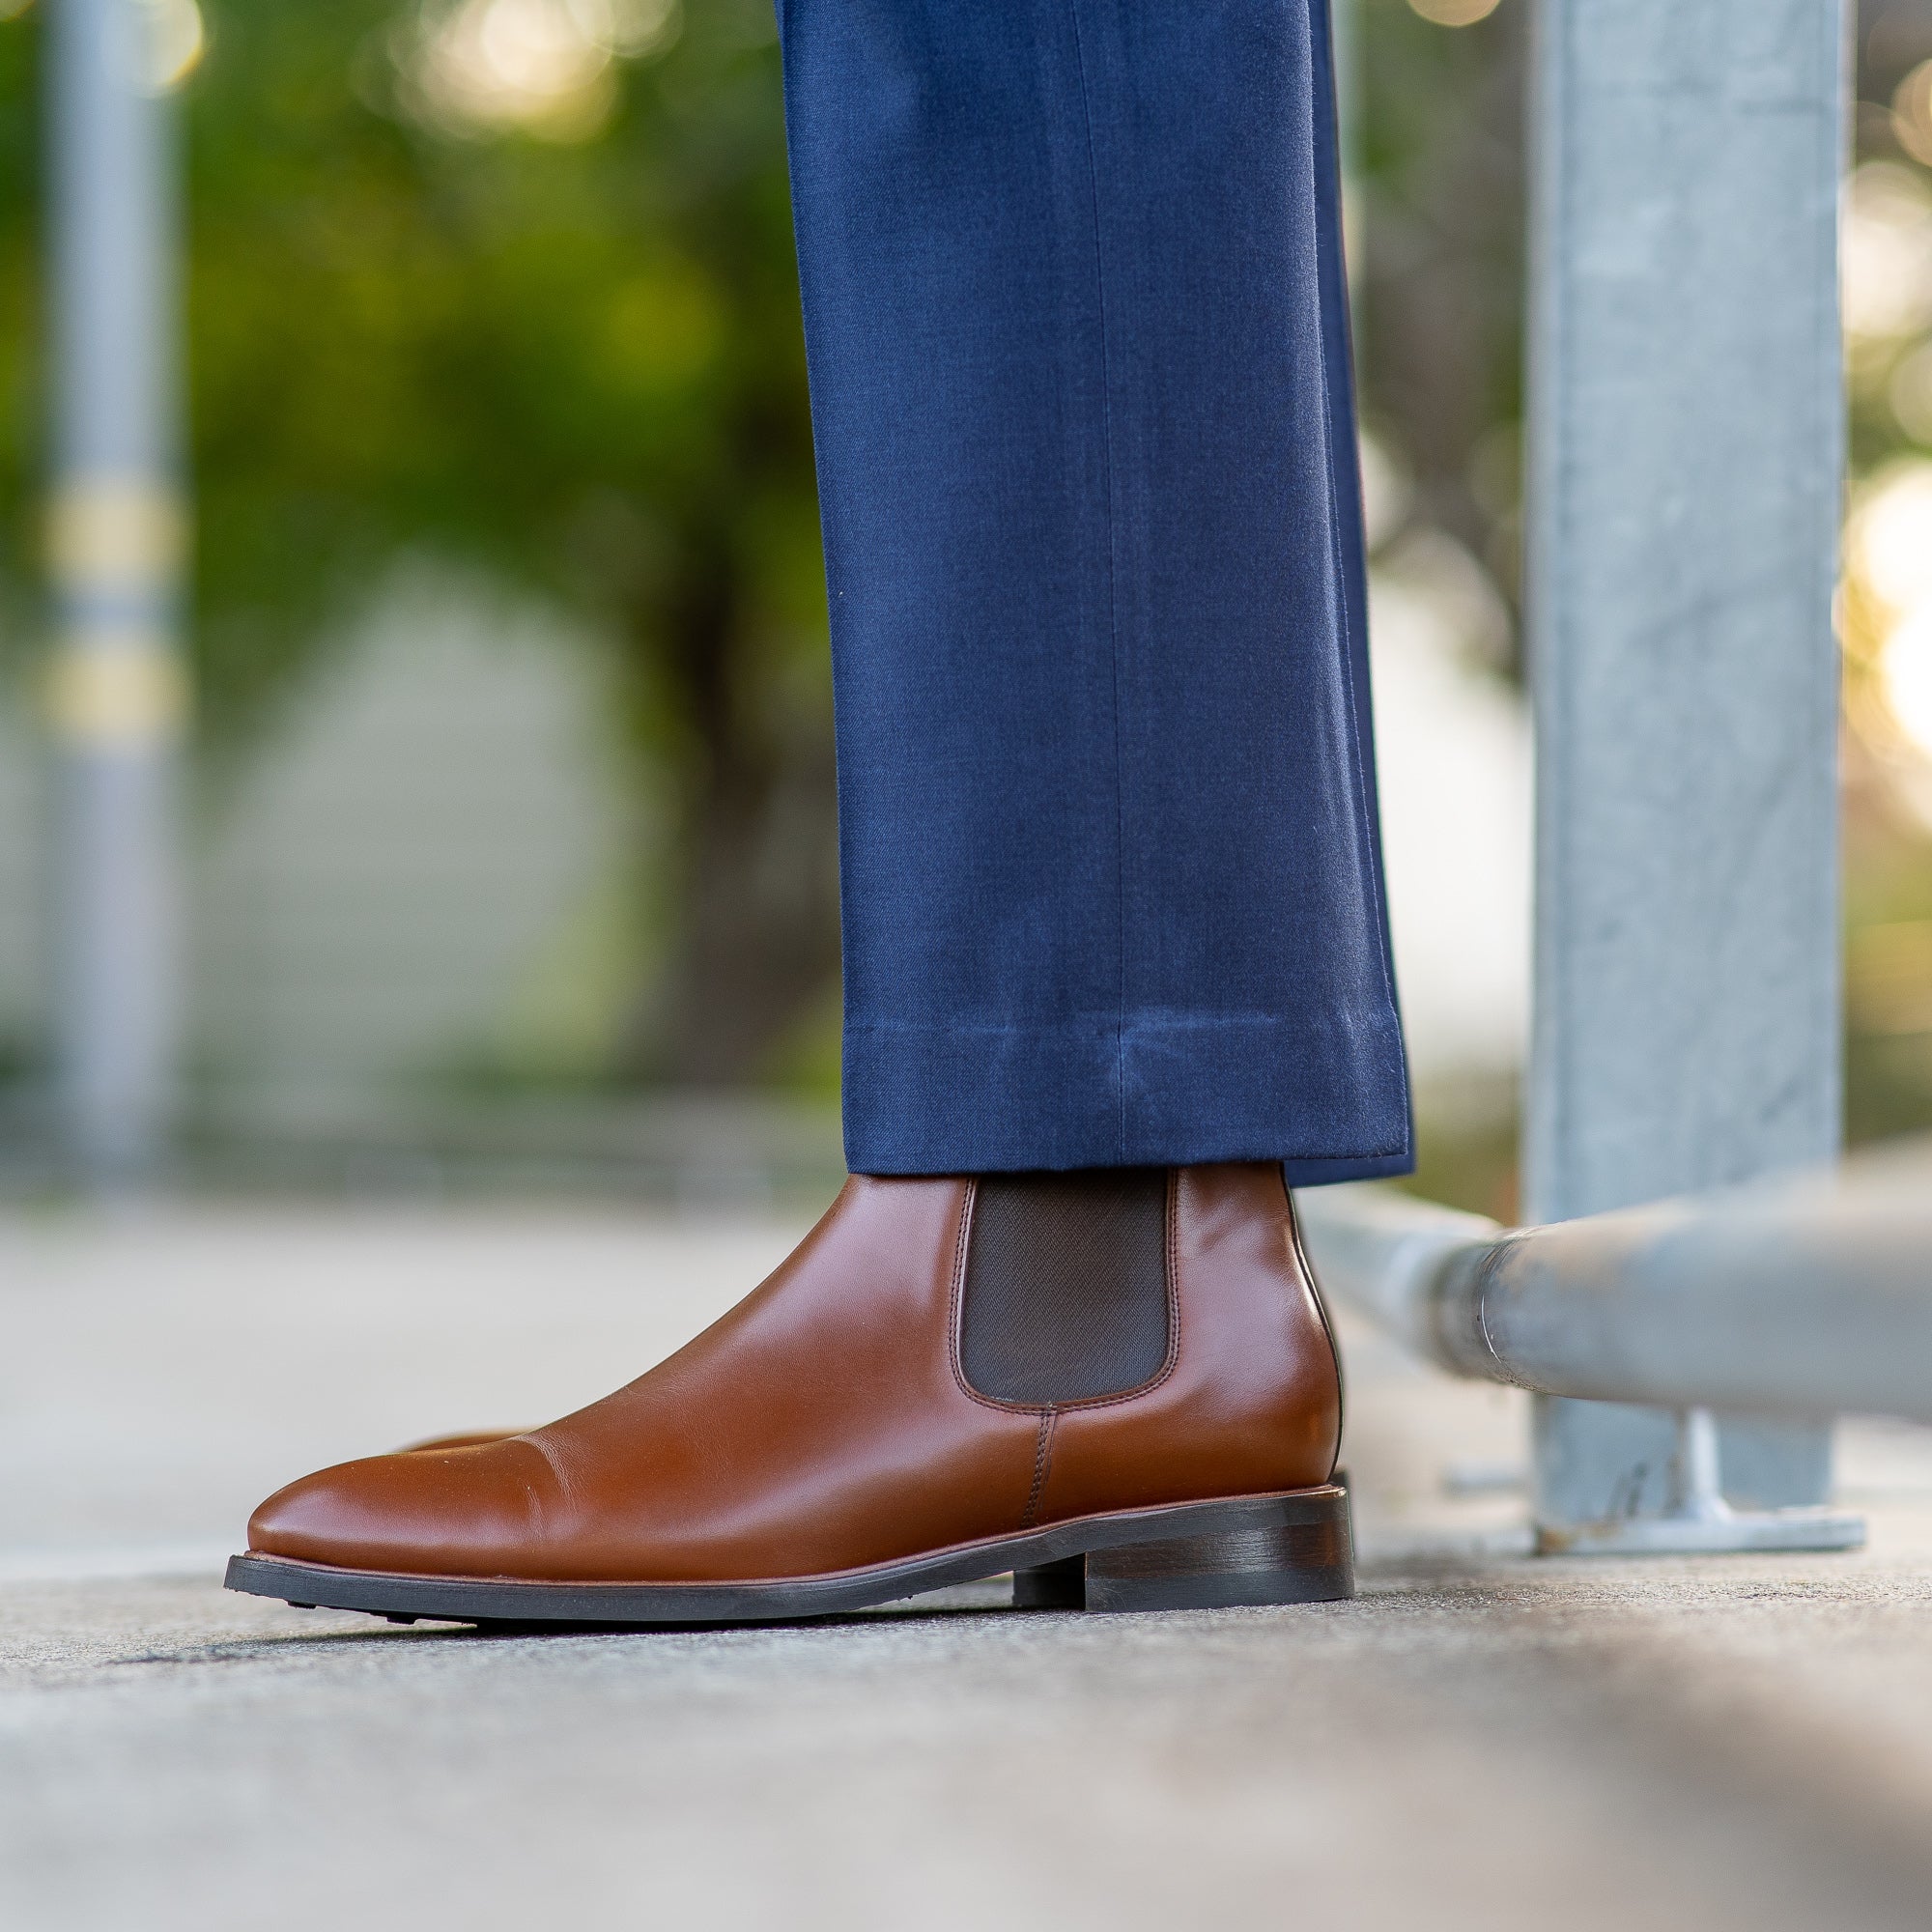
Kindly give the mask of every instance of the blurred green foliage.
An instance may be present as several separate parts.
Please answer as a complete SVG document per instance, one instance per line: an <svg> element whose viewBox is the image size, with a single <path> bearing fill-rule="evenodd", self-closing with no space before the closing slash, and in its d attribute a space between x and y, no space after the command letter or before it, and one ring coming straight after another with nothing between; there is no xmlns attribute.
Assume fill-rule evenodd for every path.
<svg viewBox="0 0 1932 1932"><path fill-rule="evenodd" d="M695 1081L739 1080L761 1072L838 970L826 626L774 29L768 0L701 0L660 56L618 63L615 110L593 140L448 131L412 113L396 52L413 13L387 0L206 0L209 52L183 97L188 162L188 339L198 536L192 628L205 752L215 758L249 738L402 552L428 552L563 601L611 642L613 702L635 751L672 790L677 815L670 876L636 880L669 919L669 959L639 1000L625 1049L626 1071ZM4 32L0 310L12 505L33 500L19 467L38 442L29 266L35 175L29 27ZM12 574L28 575L17 532Z"/></svg>

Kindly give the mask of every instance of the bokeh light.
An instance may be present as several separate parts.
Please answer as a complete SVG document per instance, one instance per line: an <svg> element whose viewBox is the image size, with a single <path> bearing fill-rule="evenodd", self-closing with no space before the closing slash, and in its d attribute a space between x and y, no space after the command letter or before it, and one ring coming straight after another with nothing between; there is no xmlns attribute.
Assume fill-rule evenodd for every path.
<svg viewBox="0 0 1932 1932"><path fill-rule="evenodd" d="M679 26L678 0L455 0L455 4L427 5L400 49L400 65L428 119L466 131L519 131L557 140L587 140L603 127L614 102L613 59L641 57L668 48Z"/></svg>
<svg viewBox="0 0 1932 1932"><path fill-rule="evenodd" d="M1425 19L1436 24L1459 27L1472 24L1487 17L1495 11L1500 0L1408 0L1412 11Z"/></svg>
<svg viewBox="0 0 1932 1932"><path fill-rule="evenodd" d="M1910 336L1932 324L1932 188L1917 171L1894 163L1871 162L1857 169L1847 193L1842 250L1844 323L1855 352L1863 342L1893 342Z"/></svg>
<svg viewBox="0 0 1932 1932"><path fill-rule="evenodd" d="M1898 86L1893 98L1892 120L1893 133L1901 148L1918 161L1932 165L1932 59L1914 69Z"/></svg>
<svg viewBox="0 0 1932 1932"><path fill-rule="evenodd" d="M1899 428L1916 442L1932 446L1932 343L1920 345L1902 357L1894 367L1888 385L1887 401Z"/></svg>
<svg viewBox="0 0 1932 1932"><path fill-rule="evenodd" d="M1871 482L1862 496L1850 528L1849 559L1862 586L1896 616L1932 607L1932 463L1913 458L1889 466Z"/></svg>
<svg viewBox="0 0 1932 1932"><path fill-rule="evenodd" d="M1861 491L1847 529L1846 557L1847 584L1840 608L1846 644L1866 695L1851 703L1850 717L1892 761L1904 755L1913 769L1899 773L1915 810L1925 794L1925 768L1932 763L1932 461L1904 457L1881 469Z"/></svg>
<svg viewBox="0 0 1932 1932"><path fill-rule="evenodd" d="M195 0L140 0L145 35L143 82L149 91L162 95L181 85L200 63L206 48L207 36L203 16Z"/></svg>
<svg viewBox="0 0 1932 1932"><path fill-rule="evenodd" d="M1920 754L1932 759L1932 605L1916 611L1889 635L1881 655L1880 670L1887 706L1899 729Z"/></svg>

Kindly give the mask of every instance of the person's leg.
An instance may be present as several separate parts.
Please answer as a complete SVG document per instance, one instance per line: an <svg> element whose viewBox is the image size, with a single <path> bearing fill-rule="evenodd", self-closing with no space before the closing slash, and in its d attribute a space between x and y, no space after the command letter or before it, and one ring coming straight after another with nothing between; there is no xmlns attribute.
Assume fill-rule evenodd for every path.
<svg viewBox="0 0 1932 1932"><path fill-rule="evenodd" d="M1401 1169L1409 1152L1406 1082L1380 906L1360 636L1360 536L1337 225L1324 8L1300 0L1210 0L1183 8L1123 0L1024 0L975 10L945 0L785 0L787 102L837 676L846 990L844 1110L853 1170L886 1175L1284 1158L1312 1178Z"/></svg>
<svg viewBox="0 0 1932 1932"><path fill-rule="evenodd" d="M645 1622L809 1613L1013 1567L1019 1601L1112 1607L1306 1600L1350 1588L1336 1360L1283 1182L1395 1169L1407 1159L1406 1094L1380 907L1362 649L1360 563L1322 0L1020 0L978 11L950 0L784 0L787 99L836 652L847 984L847 1189L791 1260L724 1321L617 1396L528 1435L374 1458L294 1484L257 1511L237 1588L393 1614Z"/></svg>

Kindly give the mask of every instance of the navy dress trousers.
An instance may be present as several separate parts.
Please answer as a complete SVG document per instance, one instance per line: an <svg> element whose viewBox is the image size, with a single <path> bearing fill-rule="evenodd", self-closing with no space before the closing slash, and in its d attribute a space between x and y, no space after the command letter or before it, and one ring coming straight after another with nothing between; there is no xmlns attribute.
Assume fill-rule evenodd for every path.
<svg viewBox="0 0 1932 1932"><path fill-rule="evenodd" d="M846 1157L856 1173L928 1174L1281 1159L1297 1185L1407 1169L1409 1099L1382 901L1364 628L1365 592L1326 0L781 0L788 135L831 611L840 808Z"/></svg>

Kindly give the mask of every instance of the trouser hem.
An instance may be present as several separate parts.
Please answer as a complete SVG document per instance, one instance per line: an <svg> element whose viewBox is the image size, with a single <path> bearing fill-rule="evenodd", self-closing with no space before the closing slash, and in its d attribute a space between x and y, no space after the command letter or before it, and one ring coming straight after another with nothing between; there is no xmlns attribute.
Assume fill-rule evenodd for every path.
<svg viewBox="0 0 1932 1932"><path fill-rule="evenodd" d="M1155 1017L1127 1025L1075 1022L1042 1028L847 1025L844 1051L845 1156L852 1172L878 1175L928 1175L1267 1160L1283 1162L1294 1186L1408 1172L1413 1162L1400 1026L1385 1009L1379 1014L1324 1013L1320 1021L1267 1017Z"/></svg>

